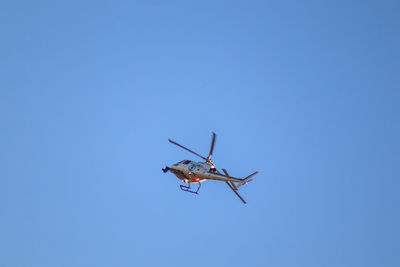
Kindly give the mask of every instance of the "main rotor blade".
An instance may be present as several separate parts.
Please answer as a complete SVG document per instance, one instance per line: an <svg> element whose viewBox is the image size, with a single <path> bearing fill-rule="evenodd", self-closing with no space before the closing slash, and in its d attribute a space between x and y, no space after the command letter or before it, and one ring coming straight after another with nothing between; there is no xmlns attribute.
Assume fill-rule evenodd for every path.
<svg viewBox="0 0 400 267"><path fill-rule="evenodd" d="M215 142L216 138L216 135L213 131L212 133L212 140L210 150L208 157L209 158L211 158L211 156L213 152Z"/></svg>
<svg viewBox="0 0 400 267"><path fill-rule="evenodd" d="M227 178L231 178L226 170L227 169L222 169ZM234 190L237 190L238 189L234 183L230 182L228 183L232 183L231 184Z"/></svg>
<svg viewBox="0 0 400 267"><path fill-rule="evenodd" d="M233 182L232 184L228 181L225 181L226 183L238 197L244 204L247 204L245 200L241 197L237 191L237 188L234 188L232 185L233 184L234 186ZM230 177L226 170L224 169L222 169L227 177ZM217 170L219 169L216 169L217 173L222 174Z"/></svg>
<svg viewBox="0 0 400 267"><path fill-rule="evenodd" d="M232 190L239 198L245 205L246 203L246 202L238 193L232 186L230 183L226 182L226 183Z"/></svg>
<svg viewBox="0 0 400 267"><path fill-rule="evenodd" d="M189 149L179 144L172 140L168 139L168 141L188 151L196 155L205 160L207 160L206 158Z"/></svg>

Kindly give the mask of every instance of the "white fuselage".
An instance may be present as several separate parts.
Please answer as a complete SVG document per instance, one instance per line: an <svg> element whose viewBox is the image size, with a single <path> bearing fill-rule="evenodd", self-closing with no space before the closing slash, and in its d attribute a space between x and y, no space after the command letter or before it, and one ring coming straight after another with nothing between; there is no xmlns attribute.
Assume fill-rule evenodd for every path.
<svg viewBox="0 0 400 267"><path fill-rule="evenodd" d="M171 168L171 172L173 172L178 178L187 183L200 182L207 180L220 180L224 181L228 180L235 181L241 181L241 179L230 177L229 178L223 175L218 173L211 163L205 162L197 162L188 160L184 160L174 164Z"/></svg>

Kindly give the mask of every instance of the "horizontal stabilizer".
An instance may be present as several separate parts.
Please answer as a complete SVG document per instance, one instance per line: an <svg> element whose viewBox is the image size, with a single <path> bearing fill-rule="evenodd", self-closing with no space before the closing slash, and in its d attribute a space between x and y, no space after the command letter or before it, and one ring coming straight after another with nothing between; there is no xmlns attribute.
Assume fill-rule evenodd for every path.
<svg viewBox="0 0 400 267"><path fill-rule="evenodd" d="M252 177L256 175L257 173L258 175L258 171L255 172L247 177L237 184L237 188L238 188L252 181Z"/></svg>

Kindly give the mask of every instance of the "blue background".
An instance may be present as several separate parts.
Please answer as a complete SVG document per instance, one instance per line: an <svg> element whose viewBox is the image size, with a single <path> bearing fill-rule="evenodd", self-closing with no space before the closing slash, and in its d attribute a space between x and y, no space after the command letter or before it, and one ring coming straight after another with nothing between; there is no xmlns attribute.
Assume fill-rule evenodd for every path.
<svg viewBox="0 0 400 267"><path fill-rule="evenodd" d="M400 22L398 1L1 1L0 7L0 266L400 266L399 196L400 152L400 87ZM211 181L203 183L199 196L179 191L180 181L170 173L164 174L160 169L183 159L198 160L195 156L167 142L168 137L203 155L208 153L212 130L218 134L213 159L218 168L226 168L232 176L244 177L257 170L261 173L250 183L239 190L249 204L243 205L225 184Z"/></svg>

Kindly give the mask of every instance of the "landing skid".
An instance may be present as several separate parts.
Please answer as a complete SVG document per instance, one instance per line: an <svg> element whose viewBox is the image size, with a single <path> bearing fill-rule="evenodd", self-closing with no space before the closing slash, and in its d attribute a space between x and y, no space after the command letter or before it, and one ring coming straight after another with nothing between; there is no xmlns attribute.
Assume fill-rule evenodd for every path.
<svg viewBox="0 0 400 267"><path fill-rule="evenodd" d="M188 186L184 185L180 185L180 189L183 191L189 192L191 193L198 194L198 192L201 186L201 183L200 182L198 183L199 185L196 191L192 190L190 186L191 184L192 183L188 183Z"/></svg>

